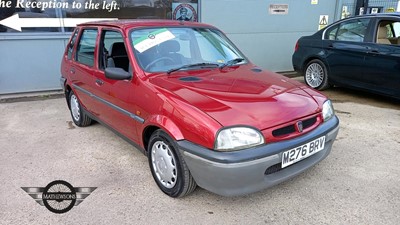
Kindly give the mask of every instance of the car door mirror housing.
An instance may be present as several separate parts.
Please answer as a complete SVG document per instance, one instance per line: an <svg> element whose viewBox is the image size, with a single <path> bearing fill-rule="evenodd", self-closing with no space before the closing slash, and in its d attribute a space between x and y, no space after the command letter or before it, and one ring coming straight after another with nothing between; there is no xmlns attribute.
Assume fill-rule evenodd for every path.
<svg viewBox="0 0 400 225"><path fill-rule="evenodd" d="M123 80L130 79L132 77L131 73L125 71L124 69L116 67L107 67L105 70L105 76L110 79L117 80Z"/></svg>

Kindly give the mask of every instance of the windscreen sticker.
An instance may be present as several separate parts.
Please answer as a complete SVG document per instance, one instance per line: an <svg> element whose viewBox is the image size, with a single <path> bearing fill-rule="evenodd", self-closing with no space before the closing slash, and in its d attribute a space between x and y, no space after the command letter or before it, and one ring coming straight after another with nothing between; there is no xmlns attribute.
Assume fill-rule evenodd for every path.
<svg viewBox="0 0 400 225"><path fill-rule="evenodd" d="M170 32L170 31L165 28L163 28L150 33L146 36L136 39L133 43L135 49L141 53L155 46L164 42L172 39L176 37Z"/></svg>

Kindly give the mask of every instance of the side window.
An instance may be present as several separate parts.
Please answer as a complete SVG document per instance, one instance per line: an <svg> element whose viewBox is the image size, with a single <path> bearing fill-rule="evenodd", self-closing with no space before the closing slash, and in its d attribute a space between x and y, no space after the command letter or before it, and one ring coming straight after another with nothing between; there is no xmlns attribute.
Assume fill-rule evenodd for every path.
<svg viewBox="0 0 400 225"><path fill-rule="evenodd" d="M83 31L77 47L76 61L80 62L81 63L92 67L94 64L94 54L96 42L96 38L98 33L97 29L85 29Z"/></svg>
<svg viewBox="0 0 400 225"><path fill-rule="evenodd" d="M400 38L400 22L394 22L392 26L393 28L394 35L392 36L399 38ZM399 42L398 44L400 44Z"/></svg>
<svg viewBox="0 0 400 225"><path fill-rule="evenodd" d="M72 57L73 50L76 40L77 36L79 32L79 29L76 29L74 33L68 46L68 59L70 60Z"/></svg>
<svg viewBox="0 0 400 225"><path fill-rule="evenodd" d="M363 42L370 19L358 19L356 20L352 20L348 22L343 22L340 26L337 33L336 40L345 41L359 42Z"/></svg>
<svg viewBox="0 0 400 225"><path fill-rule="evenodd" d="M336 35L338 28L338 26L335 26L330 28L326 31L325 35L325 39L331 40L335 40L336 39Z"/></svg>
<svg viewBox="0 0 400 225"><path fill-rule="evenodd" d="M104 69L107 67L116 67L121 68L128 72L130 66L129 59L124 42L122 34L120 32L112 30L104 30L102 33L101 47L99 53L100 54L99 61L100 69Z"/></svg>
<svg viewBox="0 0 400 225"><path fill-rule="evenodd" d="M380 21L379 25L378 26L376 37L376 42L379 44L386 44L399 45L400 43L400 22L396 21L384 20L386 21Z"/></svg>

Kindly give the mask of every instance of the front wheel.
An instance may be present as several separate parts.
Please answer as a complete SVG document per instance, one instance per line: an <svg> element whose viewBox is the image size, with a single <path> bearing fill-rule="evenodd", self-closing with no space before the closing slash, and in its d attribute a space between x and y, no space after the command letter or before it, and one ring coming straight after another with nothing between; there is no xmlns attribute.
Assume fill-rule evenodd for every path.
<svg viewBox="0 0 400 225"><path fill-rule="evenodd" d="M157 130L151 136L148 149L148 158L151 171L153 177L158 186L163 192L171 197L183 197L194 191L197 186L187 166L179 152L173 139L167 134L161 130Z"/></svg>
<svg viewBox="0 0 400 225"><path fill-rule="evenodd" d="M328 75L327 70L325 65L322 61L318 59L315 59L310 61L307 65L305 69L304 76L305 83L311 87L318 90L322 90L326 89L330 86L328 82Z"/></svg>

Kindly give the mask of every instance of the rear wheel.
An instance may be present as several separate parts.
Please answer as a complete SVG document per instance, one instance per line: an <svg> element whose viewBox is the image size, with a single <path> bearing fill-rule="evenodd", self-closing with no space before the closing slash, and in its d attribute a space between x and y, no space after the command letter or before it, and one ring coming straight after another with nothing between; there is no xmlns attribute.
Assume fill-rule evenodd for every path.
<svg viewBox="0 0 400 225"><path fill-rule="evenodd" d="M80 103L77 97L73 91L71 90L69 94L69 98L70 110L73 122L78 126L80 127L84 127L89 125L92 123L92 119L86 114L82 108Z"/></svg>
<svg viewBox="0 0 400 225"><path fill-rule="evenodd" d="M158 186L163 192L171 197L183 197L194 191L197 186L187 166L179 152L175 141L167 134L161 130L157 130L151 136L148 149L148 155L149 165L154 179Z"/></svg>
<svg viewBox="0 0 400 225"><path fill-rule="evenodd" d="M315 59L310 61L307 65L305 69L304 76L305 83L311 87L318 90L322 90L326 89L330 86L328 82L328 75L327 70L325 65L322 61L318 59Z"/></svg>

